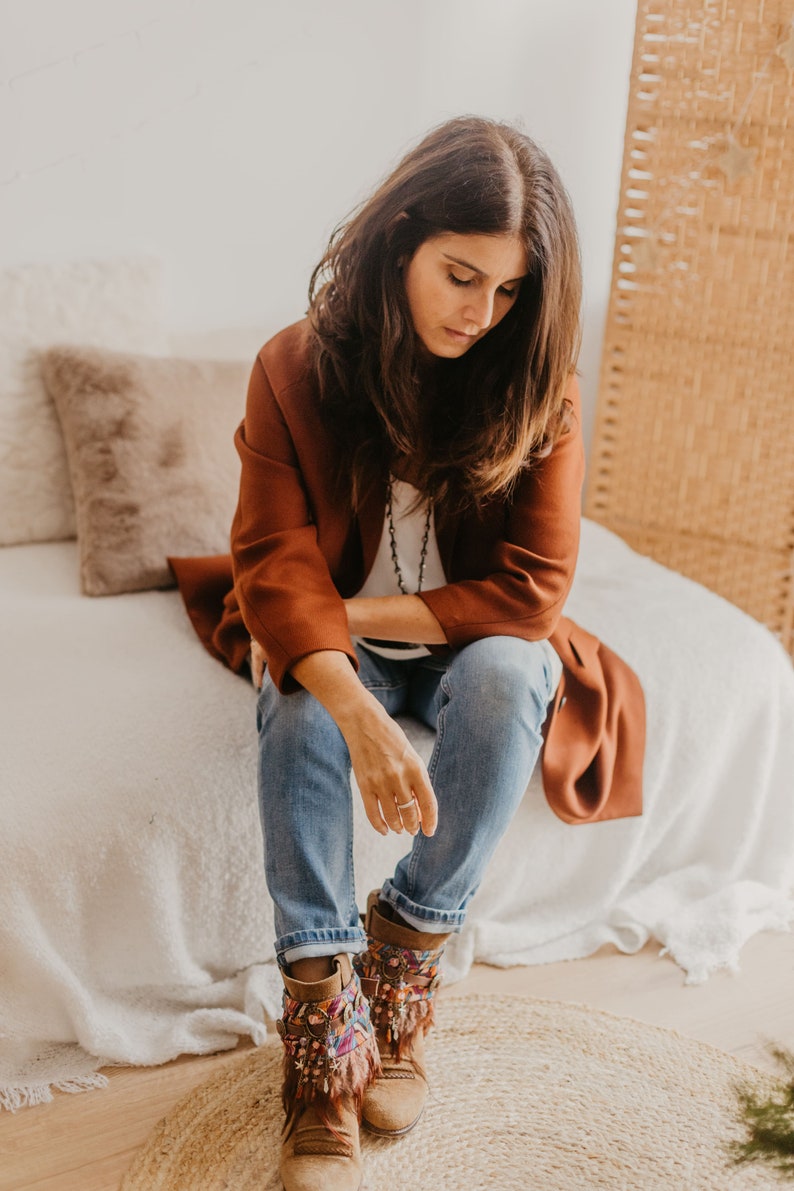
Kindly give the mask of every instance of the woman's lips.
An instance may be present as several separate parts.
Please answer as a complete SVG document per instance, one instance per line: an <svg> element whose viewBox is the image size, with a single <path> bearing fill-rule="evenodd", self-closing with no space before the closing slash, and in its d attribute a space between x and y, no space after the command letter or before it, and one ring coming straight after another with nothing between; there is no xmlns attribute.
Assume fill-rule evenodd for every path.
<svg viewBox="0 0 794 1191"><path fill-rule="evenodd" d="M455 342L462 343L467 343L474 339L475 336L464 333L451 328L445 327L444 330Z"/></svg>

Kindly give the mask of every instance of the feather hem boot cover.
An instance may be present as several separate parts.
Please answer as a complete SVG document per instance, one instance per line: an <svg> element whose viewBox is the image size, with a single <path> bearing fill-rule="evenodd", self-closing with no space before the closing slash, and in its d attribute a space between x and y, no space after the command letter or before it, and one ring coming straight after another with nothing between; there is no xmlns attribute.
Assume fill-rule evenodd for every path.
<svg viewBox="0 0 794 1191"><path fill-rule="evenodd" d="M321 982L305 983L284 975L284 1014L276 1025L284 1045L282 1101L286 1115L280 1169L285 1191L358 1191L362 1175L359 1128L365 1090L379 1072L380 1062L366 998L362 994L358 978L346 953L333 958L334 974Z"/></svg>
<svg viewBox="0 0 794 1191"><path fill-rule="evenodd" d="M408 1132L418 1121L424 1109L428 1091L425 1067L424 1037L435 1021L433 996L440 983L439 963L449 935L418 931L387 918L391 908L379 902L378 891L369 895L364 923L367 934L368 949L353 960L360 977L362 990L367 996L381 1060L381 1071L365 1091L362 1124L377 1135L396 1137Z"/></svg>

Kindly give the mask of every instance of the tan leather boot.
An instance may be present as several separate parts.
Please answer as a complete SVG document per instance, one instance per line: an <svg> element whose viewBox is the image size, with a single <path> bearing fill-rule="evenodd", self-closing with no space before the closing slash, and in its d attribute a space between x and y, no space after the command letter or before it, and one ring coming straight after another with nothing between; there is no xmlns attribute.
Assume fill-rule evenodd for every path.
<svg viewBox="0 0 794 1191"><path fill-rule="evenodd" d="M358 1191L362 1179L359 1128L364 1091L379 1070L379 1058L366 998L362 995L358 977L347 954L334 957L334 974L321 982L305 983L284 975L284 1015L276 1024L285 1047L283 1097L286 1118L279 1171L286 1191Z"/></svg>
<svg viewBox="0 0 794 1191"><path fill-rule="evenodd" d="M364 1093L362 1124L377 1135L396 1137L408 1132L418 1121L424 1109L428 1091L424 1062L424 1035L434 1022L433 995L440 982L438 965L449 935L420 932L389 919L390 909L380 903L377 891L369 895L365 920L369 948L353 960L360 977L362 990L368 998L381 1058L381 1072Z"/></svg>

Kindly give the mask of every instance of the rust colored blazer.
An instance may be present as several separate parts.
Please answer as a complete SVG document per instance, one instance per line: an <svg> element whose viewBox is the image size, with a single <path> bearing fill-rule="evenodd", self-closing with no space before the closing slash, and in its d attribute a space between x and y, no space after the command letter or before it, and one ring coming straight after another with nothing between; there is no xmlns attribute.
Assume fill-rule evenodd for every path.
<svg viewBox="0 0 794 1191"><path fill-rule="evenodd" d="M231 532L232 556L170 560L193 624L209 651L236 671L243 670L252 636L263 646L272 680L285 694L297 688L289 670L302 657L322 648L343 651L358 668L342 600L358 592L375 558L383 526L387 480L369 494L358 517L352 517L335 484L336 447L320 416L317 386L309 362L309 326L306 320L284 329L263 347L253 367L244 419L234 438L242 463L239 501ZM572 582L579 541L580 497L584 468L578 385L574 376L567 391L575 412L574 424L552 451L521 479L509 499L492 500L483 510L440 519L438 545L448 584L420 594L442 626L450 646L458 649L484 636L508 635L530 640L549 639L563 662L564 674L546 722L542 766L545 793L552 809L566 822L575 823L641 814L645 722L644 699L638 679L621 659L561 613Z"/></svg>

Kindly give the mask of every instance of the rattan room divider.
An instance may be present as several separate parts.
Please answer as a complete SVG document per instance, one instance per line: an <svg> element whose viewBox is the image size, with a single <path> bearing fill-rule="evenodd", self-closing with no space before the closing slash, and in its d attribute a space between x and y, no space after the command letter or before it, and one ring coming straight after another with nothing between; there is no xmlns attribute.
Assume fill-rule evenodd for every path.
<svg viewBox="0 0 794 1191"><path fill-rule="evenodd" d="M794 651L794 118L794 0L639 0L612 280L585 510L589 516L620 534L632 547L712 588L766 624Z"/></svg>

